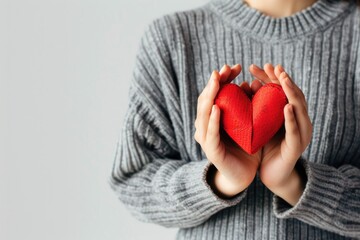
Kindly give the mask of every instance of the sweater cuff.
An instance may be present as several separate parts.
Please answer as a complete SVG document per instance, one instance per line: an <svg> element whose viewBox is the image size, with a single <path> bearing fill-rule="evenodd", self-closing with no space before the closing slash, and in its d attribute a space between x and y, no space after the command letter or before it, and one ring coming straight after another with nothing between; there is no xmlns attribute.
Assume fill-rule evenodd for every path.
<svg viewBox="0 0 360 240"><path fill-rule="evenodd" d="M207 160L206 161L202 160L203 161L193 162L186 165L194 165L187 169L187 177L186 182L182 182L189 187L183 186L183 187L187 188L187 198L182 198L182 205L189 210L197 212L200 211L204 211L208 214L213 214L225 208L238 204L246 195L247 189L232 198L227 199L219 197L214 191L209 184L207 180L208 173L214 168L213 164ZM173 193L177 195L182 193ZM179 195L175 198L179 199Z"/></svg>
<svg viewBox="0 0 360 240"><path fill-rule="evenodd" d="M335 168L325 165L310 162L302 158L300 158L296 165L297 170L306 177L306 183L305 188L298 202L293 207L277 195L274 195L273 202L274 213L277 218L295 218L310 223L315 223L323 219L327 219L335 214L336 210L338 207L346 182Z"/></svg>

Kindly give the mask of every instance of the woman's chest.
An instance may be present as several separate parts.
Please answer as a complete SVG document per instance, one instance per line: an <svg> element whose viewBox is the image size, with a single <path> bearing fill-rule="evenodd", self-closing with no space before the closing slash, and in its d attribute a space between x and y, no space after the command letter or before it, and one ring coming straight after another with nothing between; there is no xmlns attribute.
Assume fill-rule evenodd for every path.
<svg viewBox="0 0 360 240"><path fill-rule="evenodd" d="M188 81L196 86L196 92L191 94L200 95L208 81L212 70L219 70L225 63L231 65L238 63L242 65L243 71L233 82L238 84L244 81L250 82L254 78L247 69L252 63L262 66L266 63L281 64L290 75L303 92L307 100L309 115L313 125L313 138L304 155L313 161L334 165L338 165L347 162L355 164L354 159L360 158L360 129L359 125L360 117L360 86L359 79L355 78L355 68L357 57L353 50L354 46L350 39L346 41L336 41L336 30L325 32L319 36L315 35L302 40L280 44L265 44L261 42L255 42L248 38L243 38L235 33L229 34L224 33L227 38L209 43L200 45L195 43L184 51L184 62L186 62L185 74L179 77L179 81ZM192 104L192 111L196 112L196 104Z"/></svg>

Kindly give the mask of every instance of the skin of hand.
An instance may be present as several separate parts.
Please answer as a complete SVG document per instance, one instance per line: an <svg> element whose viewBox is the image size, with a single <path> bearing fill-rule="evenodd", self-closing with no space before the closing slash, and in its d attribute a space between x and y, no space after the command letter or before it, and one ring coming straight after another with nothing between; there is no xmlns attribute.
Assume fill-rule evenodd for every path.
<svg viewBox="0 0 360 240"><path fill-rule="evenodd" d="M248 154L239 147L224 131L220 130L220 108L213 103L219 90L223 85L231 82L241 71L241 65L237 64L232 67L224 65L220 72L216 71L212 72L210 79L198 98L197 107L197 116L194 124L196 129L194 136L195 140L200 144L208 160L213 163L216 169L214 173L210 178L210 186L220 195L225 198L230 198L241 192L249 186L255 177L261 160L261 150L252 155ZM249 95L260 88L262 84L259 80L254 80L250 87L248 83L244 82L239 86Z"/></svg>
<svg viewBox="0 0 360 240"><path fill-rule="evenodd" d="M301 90L293 81L279 64L275 68L270 64L265 64L264 69L262 69L253 64L249 69L253 76L265 83L276 83L281 85L288 99L288 104L284 107L285 125L285 134L281 131L262 148L262 159L259 168L259 174L261 180L267 188L293 206L297 203L304 190L305 184L304 177L296 170L295 165L298 160L310 142L312 134L312 126L307 109L307 103Z"/></svg>

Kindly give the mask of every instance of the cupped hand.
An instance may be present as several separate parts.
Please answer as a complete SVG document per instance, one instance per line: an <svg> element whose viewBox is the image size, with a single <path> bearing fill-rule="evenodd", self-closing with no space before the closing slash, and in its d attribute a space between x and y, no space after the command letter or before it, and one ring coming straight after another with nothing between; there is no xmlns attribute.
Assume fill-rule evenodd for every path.
<svg viewBox="0 0 360 240"><path fill-rule="evenodd" d="M284 107L285 125L285 131L279 131L278 134L263 147L261 164L259 168L260 179L271 191L279 196L292 205L295 205L302 193L304 188L304 182L303 178L294 166L310 142L312 134L312 125L308 114L306 101L303 93L300 88L296 85L280 65L274 67L270 64L266 64L263 69L253 65L250 68L250 73L265 83L273 82L281 85L288 99L288 104Z"/></svg>
<svg viewBox="0 0 360 240"><path fill-rule="evenodd" d="M241 66L238 64L231 68L226 64L219 72L214 70L206 86L199 96L197 106L197 116L195 122L195 126L196 130L194 136L195 140L200 144L207 158L217 169L212 177L211 182L212 187L215 188L218 193L224 197L232 197L241 192L249 186L253 180L255 176L261 160L261 151L251 155L248 154L239 147L220 127L220 108L213 103L219 90L223 85L231 82L241 71ZM250 86L245 81L239 86L249 95L256 91L262 84L256 79Z"/></svg>

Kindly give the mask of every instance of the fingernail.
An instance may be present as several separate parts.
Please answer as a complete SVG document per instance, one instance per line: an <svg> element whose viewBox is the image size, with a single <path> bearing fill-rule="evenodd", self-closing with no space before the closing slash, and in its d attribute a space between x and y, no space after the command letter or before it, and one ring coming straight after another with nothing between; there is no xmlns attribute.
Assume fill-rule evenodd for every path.
<svg viewBox="0 0 360 240"><path fill-rule="evenodd" d="M293 85L290 79L287 77L286 79L285 77L285 82L288 87L293 88Z"/></svg>
<svg viewBox="0 0 360 240"><path fill-rule="evenodd" d="M212 107L212 113L215 113L216 109L214 104Z"/></svg>
<svg viewBox="0 0 360 240"><path fill-rule="evenodd" d="M236 64L232 66L231 69L233 69L239 66L241 64Z"/></svg>
<svg viewBox="0 0 360 240"><path fill-rule="evenodd" d="M284 70L282 66L282 65L279 64L279 66L278 64L280 72L284 72Z"/></svg>
<svg viewBox="0 0 360 240"><path fill-rule="evenodd" d="M284 80L288 77L286 72L281 72L279 78L281 79L279 80Z"/></svg>
<svg viewBox="0 0 360 240"><path fill-rule="evenodd" d="M292 105L289 105L288 110L289 108L290 113L293 113L293 109Z"/></svg>
<svg viewBox="0 0 360 240"><path fill-rule="evenodd" d="M264 69L268 66L273 68L273 65L270 63L265 63L264 66L263 70Z"/></svg>

